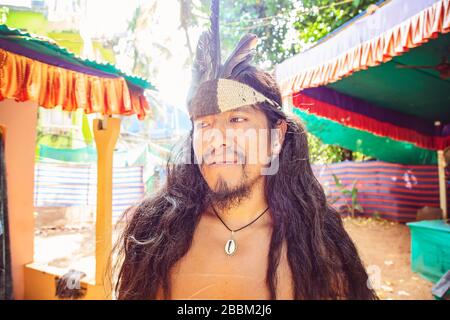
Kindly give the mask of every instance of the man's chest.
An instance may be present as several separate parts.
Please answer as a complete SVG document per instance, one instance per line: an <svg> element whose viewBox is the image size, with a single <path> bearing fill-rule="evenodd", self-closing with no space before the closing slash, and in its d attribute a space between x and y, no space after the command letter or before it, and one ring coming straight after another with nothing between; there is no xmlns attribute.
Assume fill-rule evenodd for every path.
<svg viewBox="0 0 450 320"><path fill-rule="evenodd" d="M270 299L270 294L266 282L270 241L270 233L259 230L252 232L235 233L234 238L238 247L233 255L226 255L225 246L230 237L230 233L205 227L200 225L194 236L192 244L187 254L175 264L171 271L172 299ZM280 263L279 278L280 291L286 300L290 298L291 284L291 277L286 268L287 260L283 257Z"/></svg>

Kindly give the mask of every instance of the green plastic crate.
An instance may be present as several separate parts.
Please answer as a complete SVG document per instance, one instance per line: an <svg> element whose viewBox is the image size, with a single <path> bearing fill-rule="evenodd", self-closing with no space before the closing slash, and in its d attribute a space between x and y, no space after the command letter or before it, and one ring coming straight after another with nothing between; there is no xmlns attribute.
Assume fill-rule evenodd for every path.
<svg viewBox="0 0 450 320"><path fill-rule="evenodd" d="M426 279L435 283L450 269L450 225L444 222L444 220L428 220L423 221L407 223L411 232L411 265L412 271L416 272Z"/></svg>

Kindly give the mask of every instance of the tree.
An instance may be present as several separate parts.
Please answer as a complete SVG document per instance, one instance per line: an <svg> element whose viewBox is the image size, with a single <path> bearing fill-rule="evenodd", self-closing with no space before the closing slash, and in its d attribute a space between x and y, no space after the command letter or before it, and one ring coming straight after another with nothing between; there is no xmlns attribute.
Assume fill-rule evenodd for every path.
<svg viewBox="0 0 450 320"><path fill-rule="evenodd" d="M359 152L353 151L336 145L332 145L324 144L320 139L313 135L307 132L308 143L309 147L309 158L312 163L323 164L328 164L347 160L358 161L370 160L374 158L365 155Z"/></svg>
<svg viewBox="0 0 450 320"><path fill-rule="evenodd" d="M220 22L221 44L222 56L225 57L229 54L241 37L246 33L251 32L257 34L261 41L257 49L258 53L255 58L258 64L264 63L266 68L270 68L273 64L281 61L296 52L290 50L286 50L283 46L283 41L288 31L292 27L289 19L278 19L275 17L281 13L285 14L293 9L293 1L287 0L268 1L252 0L226 1L222 0L220 3ZM179 0L182 5L181 25L186 31L191 27L196 27L200 26L205 29L209 26L210 4L211 0L201 0L197 1L189 0Z"/></svg>
<svg viewBox="0 0 450 320"><path fill-rule="evenodd" d="M149 66L151 63L151 59L150 55L146 53L142 44L143 42L142 35L148 27L149 21L153 16L155 11L156 2L153 2L145 7L140 5L136 8L132 18L129 23L128 28L129 35L128 39L127 48L132 53L133 59L132 73L149 79L151 74Z"/></svg>
<svg viewBox="0 0 450 320"><path fill-rule="evenodd" d="M189 27L192 22L193 19L192 12L193 7L192 0L179 0L180 4L180 26L184 31L186 39L186 45L188 49L190 58L192 61L194 57L194 51L193 51L191 42L189 34Z"/></svg>
<svg viewBox="0 0 450 320"><path fill-rule="evenodd" d="M130 73L140 76L147 79L155 79L161 71L160 62L171 58L174 53L170 45L171 40L161 22L160 11L162 8L161 2L155 0L151 0L137 6L131 19L128 23L128 28L125 35L118 35L112 42L118 57L118 65L123 69Z"/></svg>
<svg viewBox="0 0 450 320"><path fill-rule="evenodd" d="M379 0L343 0L339 1L325 0L301 0L294 26L299 34L300 43L294 45L296 53L316 42L351 19L364 11L369 5L377 3Z"/></svg>
<svg viewBox="0 0 450 320"><path fill-rule="evenodd" d="M228 55L242 35L248 32L255 33L261 40L256 53L255 62L267 69L271 69L274 65L283 61L287 58L307 48L332 31L365 10L368 6L377 2L379 0L345 0L339 1L323 0L239 0L230 1L220 0L220 27L223 57ZM187 29L193 26L202 26L206 28L209 24L210 0L178 0L184 4L181 25Z"/></svg>

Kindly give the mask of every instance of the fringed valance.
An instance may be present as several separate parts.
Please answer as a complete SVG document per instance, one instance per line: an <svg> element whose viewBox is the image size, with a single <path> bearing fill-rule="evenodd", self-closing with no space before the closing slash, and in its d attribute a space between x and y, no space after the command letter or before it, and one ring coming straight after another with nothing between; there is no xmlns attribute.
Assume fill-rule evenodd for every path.
<svg viewBox="0 0 450 320"><path fill-rule="evenodd" d="M393 139L412 143L422 148L434 150L442 150L450 145L450 135L445 135L439 128L427 127L425 123L419 123L421 119L415 119L411 116L403 115L404 119L400 119L405 121L409 120L410 126L399 126L399 113L395 119L394 112L387 110L388 115L384 115L385 119L379 120L374 113L374 106L367 106L363 104L359 104L357 108L350 109L348 101L345 108L331 103L325 99L319 99L311 94L305 94L308 89L293 96L292 101L293 106L307 112L339 123L348 127L366 131L378 136L388 137ZM387 121L389 115L394 121ZM323 88L313 88L312 90L318 90Z"/></svg>
<svg viewBox="0 0 450 320"><path fill-rule="evenodd" d="M421 45L429 40L437 37L439 33L446 33L450 31L450 0L441 0L428 7L377 36L347 49L341 50L346 46L345 42L352 43L355 37L349 32L337 39L330 39L307 51L291 58L277 66L277 79L280 85L283 96L287 96L306 88L323 86L341 79L352 74L353 72L366 69L388 61L394 57L402 54L410 49ZM373 30L382 29L387 21L380 18L375 21L381 25L365 25L369 30L364 32L369 33ZM330 52L338 52L336 56L324 61L320 61L324 57L329 56ZM413 0L407 4L413 6ZM315 63L318 59L319 63Z"/></svg>
<svg viewBox="0 0 450 320"><path fill-rule="evenodd" d="M129 86L123 77L99 77L51 65L20 55L0 49L0 101L4 99L14 99L18 101L34 101L40 106L47 108L53 108L59 106L66 111L74 111L79 108L84 109L85 113L99 113L107 115L129 115L136 114L140 120L150 113L150 108L144 96L143 89L138 87Z"/></svg>

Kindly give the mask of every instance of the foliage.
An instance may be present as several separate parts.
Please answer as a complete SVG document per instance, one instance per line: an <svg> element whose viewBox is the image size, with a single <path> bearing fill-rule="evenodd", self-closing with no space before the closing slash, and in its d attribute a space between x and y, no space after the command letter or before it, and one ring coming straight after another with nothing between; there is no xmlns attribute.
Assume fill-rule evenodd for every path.
<svg viewBox="0 0 450 320"><path fill-rule="evenodd" d="M292 55L296 53L293 47L285 47L284 42L290 29L292 29L293 18L291 13L294 8L294 2L290 0L264 1L238 0L240 1L221 1L222 8L221 15L222 22L221 35L223 42L223 48L226 53L230 52L242 35L248 32L254 33L259 36L260 41L255 58L255 62L268 69Z"/></svg>
<svg viewBox="0 0 450 320"><path fill-rule="evenodd" d="M297 52L303 49L302 46L306 47L314 43L362 12L370 5L378 2L378 0L343 0L339 1L331 0L302 0L297 16L297 19L294 24L295 29L299 32L299 38L302 42L295 44L295 51Z"/></svg>
<svg viewBox="0 0 450 320"><path fill-rule="evenodd" d="M55 148L72 148L72 135L69 131L65 131L50 133L44 128L38 126L37 130L36 141L36 146L43 145L49 146Z"/></svg>
<svg viewBox="0 0 450 320"><path fill-rule="evenodd" d="M343 153L342 149L338 146L324 144L320 139L313 135L307 132L308 138L308 142L310 155L310 159L311 163L320 164L326 164L338 162L342 161Z"/></svg>
<svg viewBox="0 0 450 320"><path fill-rule="evenodd" d="M142 52L141 53L139 42L138 34L143 26L141 22L144 11L142 6L138 6L135 11L132 18L129 23L128 28L130 35L128 42L128 47L132 50L133 54L133 62L132 73L146 78L150 77L149 70L147 67L150 63L150 57Z"/></svg>
<svg viewBox="0 0 450 320"><path fill-rule="evenodd" d="M345 204L343 212L348 213L354 218L356 212L364 212L362 206L358 203L357 198L358 195L357 180L354 180L352 184L350 189L346 186L342 184L338 177L334 174L332 174L335 184L338 188L341 193L345 198L350 197L351 201ZM334 203L336 202L341 198L339 197L332 199L329 202Z"/></svg>
<svg viewBox="0 0 450 320"><path fill-rule="evenodd" d="M9 12L9 8L5 7L0 7L0 24L4 24L6 23Z"/></svg>
<svg viewBox="0 0 450 320"><path fill-rule="evenodd" d="M8 27L13 28L21 29L31 33L36 34L50 38L56 42L59 45L78 55L81 55L84 44L82 37L80 35L78 30L56 31L53 30L52 24L49 24L44 14L40 12L13 10L6 7L0 9L0 23L6 23ZM115 63L113 50L112 49L104 47L104 45L98 41L92 41L95 51L99 56L103 60L111 63Z"/></svg>
<svg viewBox="0 0 450 320"><path fill-rule="evenodd" d="M270 70L276 64L297 53L307 48L332 31L365 10L370 4L374 4L378 0L345 0L341 1L327 0L238 0L230 1L220 0L221 14L220 12L222 48L223 53L229 53L243 34L249 32L255 33L261 40L255 61ZM208 26L210 0L200 0L200 2L191 0L179 0L184 6L181 17L183 26Z"/></svg>
<svg viewBox="0 0 450 320"><path fill-rule="evenodd" d="M348 150L336 145L329 145L325 144L317 137L307 132L308 138L308 142L310 155L309 155L311 163L318 164L327 164L339 162L347 160L345 152L351 152L352 161L366 161L374 158L365 155L359 152L353 151Z"/></svg>
<svg viewBox="0 0 450 320"><path fill-rule="evenodd" d="M22 29L26 30L31 33L36 34L42 35L46 36L48 31L48 23L43 13L37 12L16 10L10 9L7 16L6 23L8 27Z"/></svg>
<svg viewBox="0 0 450 320"><path fill-rule="evenodd" d="M118 35L111 40L118 56L126 59L116 59L121 60L120 67L131 73L147 79L156 79L158 74L164 72L161 67L161 61L170 59L178 52L172 48L174 35L170 33L172 29L165 27L169 24L161 20L160 14L163 7L160 1L153 0L142 2L135 9L132 18L128 22L128 28L125 35Z"/></svg>

